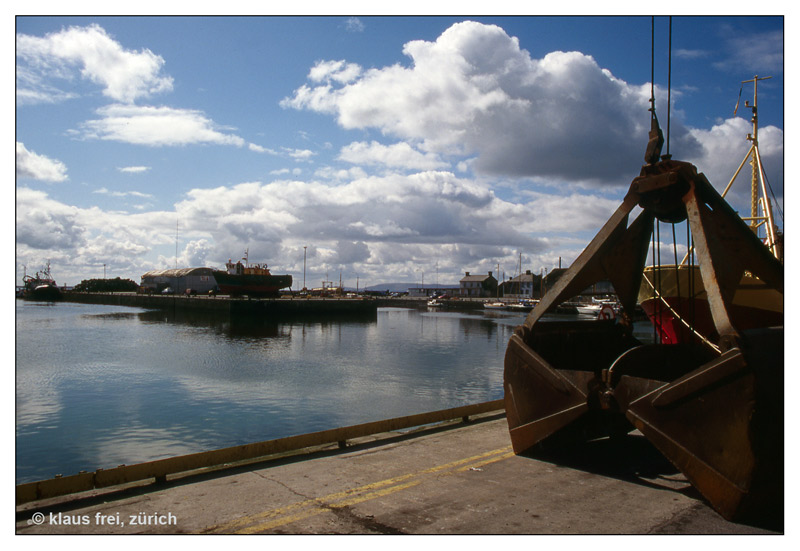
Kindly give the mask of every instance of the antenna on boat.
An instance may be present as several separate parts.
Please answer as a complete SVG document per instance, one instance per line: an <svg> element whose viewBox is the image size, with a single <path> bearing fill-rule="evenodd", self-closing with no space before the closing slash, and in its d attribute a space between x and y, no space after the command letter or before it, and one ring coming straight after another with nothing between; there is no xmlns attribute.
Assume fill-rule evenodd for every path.
<svg viewBox="0 0 800 551"><path fill-rule="evenodd" d="M764 225L766 234L766 245L777 258L782 258L782 253L779 249L779 241L774 221L771 203L767 189L768 184L760 155L758 140L758 127L757 90L759 81L771 79L772 77L760 77L756 75L753 79L742 81L734 113L734 117L738 110L742 91L745 84L753 82L754 86L753 104L745 100L745 107L752 109L752 133L747 135L747 140L752 143L741 163L723 192L721 197L725 196L738 176L744 165L749 159L752 168L751 183L751 217L743 217L743 220L748 221L753 231L757 233L760 226Z"/></svg>
<svg viewBox="0 0 800 551"><path fill-rule="evenodd" d="M175 267L177 270L178 266L178 245L179 247L178 234L179 220L176 216L176 230L175 251Z"/></svg>
<svg viewBox="0 0 800 551"><path fill-rule="evenodd" d="M670 151L670 144L669 140L670 136L671 108L671 60L672 38L672 16L669 16L668 48L668 83L667 90L668 94L667 103L667 124L666 147L666 153L665 158L671 158Z"/></svg>

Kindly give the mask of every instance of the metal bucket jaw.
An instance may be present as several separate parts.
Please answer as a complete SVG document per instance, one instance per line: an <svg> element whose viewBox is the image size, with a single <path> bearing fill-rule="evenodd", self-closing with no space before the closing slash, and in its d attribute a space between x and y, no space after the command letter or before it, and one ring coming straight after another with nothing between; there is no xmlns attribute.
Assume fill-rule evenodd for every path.
<svg viewBox="0 0 800 551"><path fill-rule="evenodd" d="M505 359L504 382L506 411L514 452L524 452L563 433L577 433L583 437L609 436L637 429L675 465L720 514L731 520L752 518L782 502L783 396L783 327L738 331L729 314L733 294L745 270L783 293L783 267L691 164L668 160L644 167L640 176L634 180L623 203L580 256L510 338ZM630 324L655 218L673 221L688 220L696 245L700 269L719 340L718 344L644 345L633 337ZM621 318L612 321L564 322L541 321L543 314L602 279L610 279L624 309ZM627 216L637 204L643 212L628 226Z"/></svg>

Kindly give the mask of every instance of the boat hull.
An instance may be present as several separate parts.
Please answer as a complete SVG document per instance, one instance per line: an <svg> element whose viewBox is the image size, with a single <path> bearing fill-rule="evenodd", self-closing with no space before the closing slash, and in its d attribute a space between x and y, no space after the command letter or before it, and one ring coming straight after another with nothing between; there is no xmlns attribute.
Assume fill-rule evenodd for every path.
<svg viewBox="0 0 800 551"><path fill-rule="evenodd" d="M40 285L33 289L27 290L23 293L23 298L27 300L44 301L57 301L62 299L62 295L60 289L57 287L49 285Z"/></svg>
<svg viewBox="0 0 800 551"><path fill-rule="evenodd" d="M292 275L272 275L246 274L236 275L221 271L215 271L213 274L219 288L220 293L233 296L272 297L278 296L281 289L291 287L292 283Z"/></svg>
<svg viewBox="0 0 800 551"><path fill-rule="evenodd" d="M639 295L639 302L664 344L674 344L690 342L698 334L715 343L718 337L698 266L679 266L677 270L673 264L655 270L652 266L645 268ZM745 274L735 292L729 314L734 327L739 330L783 326L783 295L774 289L769 288L757 278ZM654 298L653 285L660 287L659 298Z"/></svg>

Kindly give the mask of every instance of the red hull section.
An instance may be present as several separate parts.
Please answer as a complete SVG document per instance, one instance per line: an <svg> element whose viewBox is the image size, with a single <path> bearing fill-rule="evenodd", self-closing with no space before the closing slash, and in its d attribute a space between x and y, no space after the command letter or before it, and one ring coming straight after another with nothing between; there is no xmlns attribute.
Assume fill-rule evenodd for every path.
<svg viewBox="0 0 800 551"><path fill-rule="evenodd" d="M702 299L692 301L675 297L665 298L670 308L666 307L662 301L646 300L641 303L642 308L654 326L663 344L673 344L691 342L693 338L692 330L715 343L719 337L715 329L708 302ZM753 307L739 306L734 306L731 313L734 326L739 330L744 330L762 327L783 326L783 313ZM677 318L675 312L682 320Z"/></svg>

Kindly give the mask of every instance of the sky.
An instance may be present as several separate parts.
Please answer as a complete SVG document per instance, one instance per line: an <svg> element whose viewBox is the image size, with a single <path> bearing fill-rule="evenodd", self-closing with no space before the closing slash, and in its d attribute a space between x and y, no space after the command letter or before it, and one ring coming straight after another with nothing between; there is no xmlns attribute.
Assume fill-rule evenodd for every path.
<svg viewBox="0 0 800 551"><path fill-rule="evenodd" d="M722 191L747 152L753 85L741 81L767 76L758 85L760 153L779 206L783 210L784 130L784 17L673 16L670 56L669 18L644 16L576 16L439 17L427 16L15 17L16 89L15 284L48 262L58 284L74 285L87 278L120 277L137 281L149 270L193 266L219 267L249 251L250 262L268 263L273 273L293 275L295 289L331 281L358 288L392 282L456 284L465 272L516 275L520 268L538 273L571 263L616 209L642 165L650 122L651 69L654 75L656 111L675 159L691 162ZM749 211L749 182L737 182L728 199L741 213Z"/></svg>

